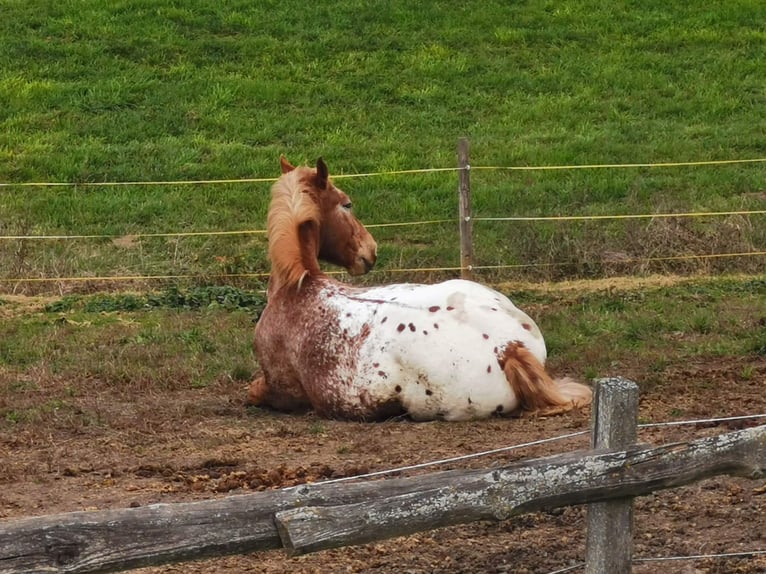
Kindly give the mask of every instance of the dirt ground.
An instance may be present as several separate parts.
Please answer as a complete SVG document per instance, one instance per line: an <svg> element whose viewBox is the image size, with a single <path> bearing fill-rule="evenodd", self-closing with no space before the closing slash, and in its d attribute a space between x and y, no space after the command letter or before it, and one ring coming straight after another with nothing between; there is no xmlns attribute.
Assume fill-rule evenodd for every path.
<svg viewBox="0 0 766 574"><path fill-rule="evenodd" d="M493 449L589 429L590 409L546 419L498 419L467 423L414 423L404 420L373 424L327 421L310 414L295 416L244 407L245 386L231 382L183 392L147 394L138 400L93 393L78 397L78 409L95 413L109 424L75 427L53 414L45 426L22 426L0 434L0 519L82 510L127 508L154 503L192 501L392 468ZM362 546L326 551L291 559L277 551L144 569L139 572L388 573L553 573L584 561L585 508L576 507L524 515L501 523L473 523ZM634 557L647 558L766 550L766 498L763 481L721 477L637 499L635 509ZM735 361L685 365L667 369L665 383L655 385L641 397L641 423L729 415L766 413L766 357L750 357ZM766 555L743 558L714 558L661 562L637 562L634 573L766 573ZM588 448L588 435L428 469L491 467L526 458ZM763 420L721 424L701 424L640 430L640 441L658 444L710 435L757 424ZM640 365L621 365L622 375L629 377Z"/></svg>

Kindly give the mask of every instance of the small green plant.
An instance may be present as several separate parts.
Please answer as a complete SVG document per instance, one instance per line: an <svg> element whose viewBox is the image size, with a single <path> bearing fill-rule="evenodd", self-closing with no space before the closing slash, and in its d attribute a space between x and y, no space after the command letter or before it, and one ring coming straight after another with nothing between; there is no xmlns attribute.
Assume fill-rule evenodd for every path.
<svg viewBox="0 0 766 574"><path fill-rule="evenodd" d="M599 377L599 373L597 367L592 366L588 366L585 368L584 375L585 379L590 381L595 379Z"/></svg>
<svg viewBox="0 0 766 574"><path fill-rule="evenodd" d="M70 311L80 306L82 299L81 295L68 295L56 301L49 303L44 306L44 310L49 313L62 313Z"/></svg>
<svg viewBox="0 0 766 574"><path fill-rule="evenodd" d="M155 324L153 325L144 325L140 332L135 335L129 342L134 344L141 345L164 344L168 338L167 332L161 329L160 325Z"/></svg>
<svg viewBox="0 0 766 574"><path fill-rule="evenodd" d="M713 317L707 312L699 311L693 315L691 319L691 329L695 332L703 334L708 334L714 330L715 326Z"/></svg>
<svg viewBox="0 0 766 574"><path fill-rule="evenodd" d="M23 414L16 410L10 410L5 413L4 418L6 422L14 424L18 423L24 419Z"/></svg>
<svg viewBox="0 0 766 574"><path fill-rule="evenodd" d="M22 380L13 382L8 385L8 389L13 392L20 392L33 391L39 388L37 384L34 382L26 380Z"/></svg>
<svg viewBox="0 0 766 574"><path fill-rule="evenodd" d="M230 370L229 376L233 381L238 382L248 382L252 380L254 375L252 371L249 367L242 365L236 365Z"/></svg>
<svg viewBox="0 0 766 574"><path fill-rule="evenodd" d="M766 355L766 317L759 319L759 328L753 337L749 347L749 351L757 355Z"/></svg>
<svg viewBox="0 0 766 574"><path fill-rule="evenodd" d="M42 405L41 410L48 413L54 413L62 409L69 408L67 402L61 399L49 399L46 403Z"/></svg>
<svg viewBox="0 0 766 574"><path fill-rule="evenodd" d="M207 334L197 327L195 327L190 330L181 332L179 336L182 341L195 351L205 353L215 353L217 349L215 345Z"/></svg>
<svg viewBox="0 0 766 574"><path fill-rule="evenodd" d="M653 373L657 374L661 374L668 366L670 359L666 356L657 356L652 359L648 365L648 370Z"/></svg>

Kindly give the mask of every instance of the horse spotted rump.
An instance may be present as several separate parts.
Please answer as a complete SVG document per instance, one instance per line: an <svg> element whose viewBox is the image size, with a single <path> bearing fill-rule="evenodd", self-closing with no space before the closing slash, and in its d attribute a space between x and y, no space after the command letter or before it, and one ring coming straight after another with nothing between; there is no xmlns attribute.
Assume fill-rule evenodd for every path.
<svg viewBox="0 0 766 574"><path fill-rule="evenodd" d="M274 184L268 218L269 252L272 268L268 291L268 302L255 329L255 352L264 374L251 383L249 403L284 410L315 409L321 416L344 419L377 420L405 414L416 420L469 420L528 411L550 415L590 403L591 389L569 379L552 380L545 370L546 347L536 323L502 294L472 281L454 280L432 285L400 284L360 289L334 280L319 269L319 258L341 266L354 275L369 272L377 258L376 242L351 211L351 199L331 182L325 162L319 159L316 168L294 167L281 157L282 177Z"/></svg>

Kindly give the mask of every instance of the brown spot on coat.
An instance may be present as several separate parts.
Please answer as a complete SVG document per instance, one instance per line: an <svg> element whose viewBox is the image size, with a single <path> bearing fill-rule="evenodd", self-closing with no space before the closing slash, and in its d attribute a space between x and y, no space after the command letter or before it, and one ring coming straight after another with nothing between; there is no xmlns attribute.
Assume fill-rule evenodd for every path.
<svg viewBox="0 0 766 574"><path fill-rule="evenodd" d="M522 326L525 330L530 331L532 330L532 328L530 324L526 323L522 323Z"/></svg>
<svg viewBox="0 0 766 574"><path fill-rule="evenodd" d="M453 306L447 306L446 309L447 311L451 311L455 309L454 308Z"/></svg>
<svg viewBox="0 0 766 574"><path fill-rule="evenodd" d="M489 335L487 334L482 334L482 337L486 340L490 339L489 338Z"/></svg>
<svg viewBox="0 0 766 574"><path fill-rule="evenodd" d="M492 369L491 365L488 365L487 369L487 373L491 373Z"/></svg>
<svg viewBox="0 0 766 574"><path fill-rule="evenodd" d="M427 389L426 388L425 393L427 396L431 396L433 393L434 392L429 389Z"/></svg>
<svg viewBox="0 0 766 574"><path fill-rule="evenodd" d="M440 310L440 306L437 306L435 305L428 308L430 309L427 309L431 312L436 312Z"/></svg>
<svg viewBox="0 0 766 574"><path fill-rule="evenodd" d="M380 370L379 372L378 370L378 375L382 377L383 378L387 378L387 374L384 371Z"/></svg>
<svg viewBox="0 0 766 574"><path fill-rule="evenodd" d="M414 332L416 329L416 328L413 323L409 323L408 328L409 326L410 331Z"/></svg>
<svg viewBox="0 0 766 574"><path fill-rule="evenodd" d="M381 320L381 324L385 323L387 320L387 316L385 317Z"/></svg>
<svg viewBox="0 0 766 574"><path fill-rule="evenodd" d="M395 390L395 392L400 393L402 391L402 387L400 385L396 385Z"/></svg>
<svg viewBox="0 0 766 574"><path fill-rule="evenodd" d="M397 331L400 332L401 332L405 329L405 325L402 323L400 323L397 327Z"/></svg>

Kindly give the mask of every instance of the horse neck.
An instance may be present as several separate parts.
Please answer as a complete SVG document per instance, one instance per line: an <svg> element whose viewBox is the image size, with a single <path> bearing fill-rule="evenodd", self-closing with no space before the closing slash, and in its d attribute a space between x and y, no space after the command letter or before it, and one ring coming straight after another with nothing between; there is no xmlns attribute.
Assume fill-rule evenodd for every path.
<svg viewBox="0 0 766 574"><path fill-rule="evenodd" d="M295 286L299 289L308 279L323 275L318 263L319 241L319 232L318 223L311 221L306 221L294 226L291 233L277 233L270 242L269 249L270 258L272 262L272 271L269 286L269 291L276 291L282 288Z"/></svg>

